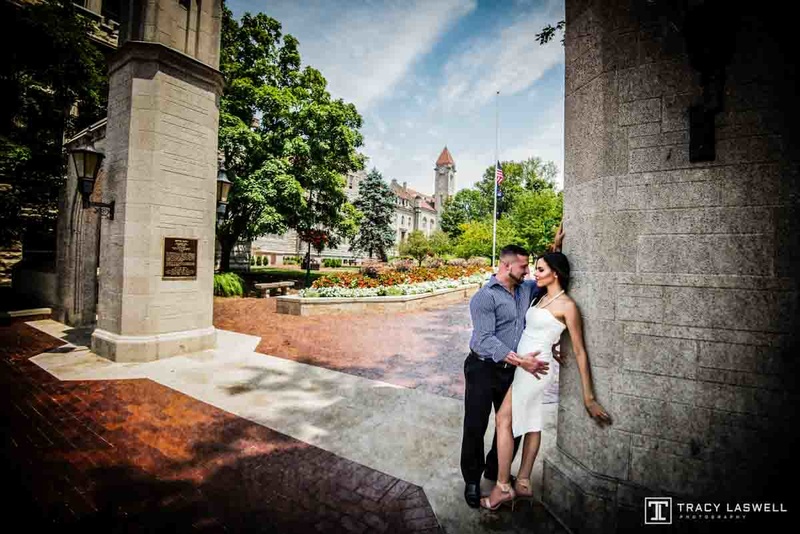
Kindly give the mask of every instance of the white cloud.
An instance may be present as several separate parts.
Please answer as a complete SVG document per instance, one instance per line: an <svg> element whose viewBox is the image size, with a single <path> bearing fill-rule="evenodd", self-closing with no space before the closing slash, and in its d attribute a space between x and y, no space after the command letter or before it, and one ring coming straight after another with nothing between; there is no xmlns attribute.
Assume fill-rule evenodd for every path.
<svg viewBox="0 0 800 534"><path fill-rule="evenodd" d="M299 38L302 61L319 69L328 81L331 94L354 103L360 111L364 112L386 95L407 75L417 59L428 52L454 22L473 11L477 6L477 0L442 0L434 2L427 0L352 3L326 0L311 0L300 2L289 0L264 2L263 11L282 22L285 31ZM256 7L250 1L248 8Z"/></svg>
<svg viewBox="0 0 800 534"><path fill-rule="evenodd" d="M558 19L563 5L553 4L544 10L524 14L505 28L486 32L467 43L464 52L451 58L446 64L444 79L448 82L439 89L438 105L446 111L455 110L468 111L487 103L493 98L498 90L504 95L512 95L523 91L532 86L547 70L563 61L565 51L558 41L541 46L534 37L545 25Z"/></svg>

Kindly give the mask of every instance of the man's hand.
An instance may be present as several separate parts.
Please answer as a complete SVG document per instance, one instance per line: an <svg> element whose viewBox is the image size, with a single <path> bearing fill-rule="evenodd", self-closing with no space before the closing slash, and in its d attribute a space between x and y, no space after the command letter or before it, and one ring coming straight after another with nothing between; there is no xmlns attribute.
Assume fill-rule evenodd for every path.
<svg viewBox="0 0 800 534"><path fill-rule="evenodd" d="M540 379L539 375L546 375L549 368L549 363L538 359L535 357L541 352L537 351L520 356L515 354L506 357L506 360L513 365L521 367L528 372L534 375L535 378Z"/></svg>
<svg viewBox="0 0 800 534"><path fill-rule="evenodd" d="M552 348L552 353L554 358L560 366L564 366L567 360L563 358L560 348L560 343L556 343Z"/></svg>

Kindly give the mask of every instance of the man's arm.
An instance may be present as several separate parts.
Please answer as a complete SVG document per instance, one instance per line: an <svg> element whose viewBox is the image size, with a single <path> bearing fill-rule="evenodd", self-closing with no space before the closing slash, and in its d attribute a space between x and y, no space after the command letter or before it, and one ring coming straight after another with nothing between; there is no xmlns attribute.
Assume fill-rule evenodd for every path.
<svg viewBox="0 0 800 534"><path fill-rule="evenodd" d="M470 312L474 331L471 349L483 358L490 358L496 362L503 361L507 355L514 352L495 336L496 320L494 301L489 293L485 291L478 291L470 301Z"/></svg>

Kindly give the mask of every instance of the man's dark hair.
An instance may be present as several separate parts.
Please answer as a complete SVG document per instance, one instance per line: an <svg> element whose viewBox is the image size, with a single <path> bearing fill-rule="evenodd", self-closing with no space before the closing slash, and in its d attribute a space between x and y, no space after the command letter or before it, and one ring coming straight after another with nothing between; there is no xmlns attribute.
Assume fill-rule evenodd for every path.
<svg viewBox="0 0 800 534"><path fill-rule="evenodd" d="M501 257L513 254L522 256L529 257L530 255L529 251L522 247L517 245L512 244L504 247L500 250L500 257Z"/></svg>

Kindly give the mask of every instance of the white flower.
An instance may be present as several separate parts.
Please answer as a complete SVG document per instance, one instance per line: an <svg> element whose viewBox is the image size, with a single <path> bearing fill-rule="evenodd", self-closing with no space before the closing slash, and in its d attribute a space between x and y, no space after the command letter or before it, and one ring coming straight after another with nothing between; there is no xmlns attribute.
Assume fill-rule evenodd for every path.
<svg viewBox="0 0 800 534"><path fill-rule="evenodd" d="M374 288L354 288L332 287L305 289L299 292L300 297L314 298L318 297L337 298L353 298L382 296L386 295L390 287L395 294L399 289L402 295L413 295L429 293L442 289L455 288L480 283L484 278L484 274L477 274L457 279L442 279L430 282L425 282L410 284L402 284L394 286L381 286Z"/></svg>

